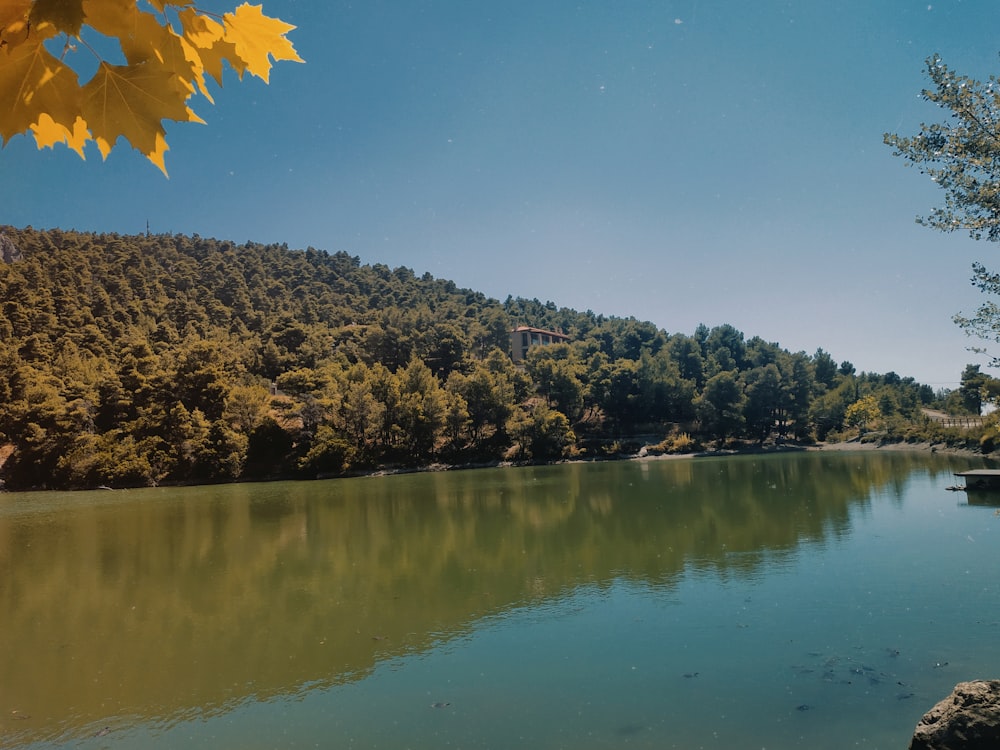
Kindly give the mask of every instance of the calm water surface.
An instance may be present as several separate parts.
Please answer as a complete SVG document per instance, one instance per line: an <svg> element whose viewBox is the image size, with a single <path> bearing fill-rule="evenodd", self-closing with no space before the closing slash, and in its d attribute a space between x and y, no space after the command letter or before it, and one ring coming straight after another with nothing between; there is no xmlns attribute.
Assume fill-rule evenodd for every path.
<svg viewBox="0 0 1000 750"><path fill-rule="evenodd" d="M929 454L815 453L773 456L570 465L312 482L129 491L0 495L0 746L7 748L838 748L905 748L918 718L960 680L1000 677L1000 521L994 508L948 491L954 472L984 464Z"/></svg>

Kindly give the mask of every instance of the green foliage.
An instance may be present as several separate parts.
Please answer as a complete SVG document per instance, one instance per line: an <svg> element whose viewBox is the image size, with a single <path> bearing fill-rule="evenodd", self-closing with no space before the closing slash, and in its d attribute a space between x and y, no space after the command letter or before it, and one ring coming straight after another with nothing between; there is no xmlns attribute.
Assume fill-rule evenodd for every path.
<svg viewBox="0 0 1000 750"><path fill-rule="evenodd" d="M658 443L648 447L648 452L653 455L670 454L683 454L692 452L699 449L699 443L686 432L680 432L675 430Z"/></svg>
<svg viewBox="0 0 1000 750"><path fill-rule="evenodd" d="M884 139L897 156L902 156L926 174L945 191L945 203L917 221L943 231L966 229L974 239L988 238L993 241L1000 239L1000 143L996 126L1000 119L1000 91L993 75L985 83L957 73L946 66L941 58L936 55L927 60L927 75L932 86L922 92L923 98L947 112L949 118L943 123L922 124L918 135L907 137L886 133Z"/></svg>
<svg viewBox="0 0 1000 750"><path fill-rule="evenodd" d="M942 122L921 125L919 134L909 137L886 133L883 140L900 156L929 176L944 192L944 204L935 208L926 216L917 218L919 223L946 232L964 229L975 239L1000 240L1000 89L994 75L984 82L958 73L948 67L937 54L927 60L927 73L931 86L922 92L923 98L945 111L948 117ZM974 263L972 283L989 297L972 316L956 315L953 320L964 330L987 341L1000 342L1000 311L996 299L1000 291L1000 278L980 263ZM1000 359L994 357L992 365L1000 365Z"/></svg>
<svg viewBox="0 0 1000 750"><path fill-rule="evenodd" d="M584 389L582 381L583 366L576 358L568 344L559 344L554 346L536 347L530 351L526 361L526 372L537 387L538 392L545 397L548 403L571 419L576 420L582 415L584 400Z"/></svg>
<svg viewBox="0 0 1000 750"><path fill-rule="evenodd" d="M963 409L966 413L973 414L977 416L982 413L983 402L988 392L988 386L992 378L980 372L980 365L968 364L962 373L959 392Z"/></svg>
<svg viewBox="0 0 1000 750"><path fill-rule="evenodd" d="M744 409L744 415L748 431L762 443L771 433L779 419L782 400L781 375L777 366L771 363L763 367L756 367L744 375L746 399L746 405Z"/></svg>
<svg viewBox="0 0 1000 750"><path fill-rule="evenodd" d="M428 366L415 357L399 374L400 390L399 416L396 423L401 429L404 446L410 460L418 462L434 455L444 431L448 415L448 402L445 392Z"/></svg>
<svg viewBox="0 0 1000 750"><path fill-rule="evenodd" d="M820 347L813 356L813 364L816 383L821 387L826 388L831 388L835 386L837 378L837 365L834 359Z"/></svg>
<svg viewBox="0 0 1000 750"><path fill-rule="evenodd" d="M576 437L565 415L558 411L550 408L545 403L534 403L519 408L512 417L507 429L515 441L521 458L540 460L548 460L562 457L575 441Z"/></svg>
<svg viewBox="0 0 1000 750"><path fill-rule="evenodd" d="M503 440L507 422L517 401L515 380L521 373L513 367L509 357L495 350L499 356L492 356L493 367L489 361L473 363L470 373L453 372L449 377L446 386L453 399L449 420L453 443L465 433L468 441L475 450L483 449L493 439Z"/></svg>
<svg viewBox="0 0 1000 750"><path fill-rule="evenodd" d="M719 438L720 443L743 427L746 420L744 409L746 398L733 372L724 370L708 379L704 390L696 402L697 413L703 427Z"/></svg>
<svg viewBox="0 0 1000 750"><path fill-rule="evenodd" d="M318 429L306 454L300 462L300 468L305 469L308 473L317 475L330 474L342 474L350 465L355 449L346 438L337 432L332 425L322 425Z"/></svg>
<svg viewBox="0 0 1000 750"><path fill-rule="evenodd" d="M670 335L649 323L557 308L554 304L511 298L502 303L427 274L361 263L348 254L167 235L131 237L6 229L21 259L0 265L0 456L15 450L0 468L0 478L8 488L114 486L345 474L383 466L496 461L513 449L522 459L544 460L580 454L583 445L641 446L640 434L667 434L662 451L683 451L717 439L824 438L844 428L848 405L870 394L887 417L906 421L927 401L926 387L896 375L857 374L848 362L836 368L830 355L793 353L727 325ZM509 330L518 322L567 331L571 343L532 348L524 367L514 365L507 350Z"/></svg>

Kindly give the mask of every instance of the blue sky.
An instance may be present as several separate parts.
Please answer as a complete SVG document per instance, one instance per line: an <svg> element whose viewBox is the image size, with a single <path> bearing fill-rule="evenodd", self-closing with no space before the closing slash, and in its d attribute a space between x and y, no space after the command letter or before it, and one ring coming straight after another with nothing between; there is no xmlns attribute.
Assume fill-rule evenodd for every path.
<svg viewBox="0 0 1000 750"><path fill-rule="evenodd" d="M998 247L917 226L913 218L941 201L940 191L881 144L884 131L915 133L921 121L939 120L939 112L920 100L925 58L936 52L959 71L983 78L1000 70L1000 6L988 0L679 1L395 0L336 1L263 0L264 11L299 27L289 35L307 64L278 63L268 85L230 75L214 106L200 99L191 103L208 125L168 125L168 179L127 146L119 146L104 164L93 147L85 163L65 148L39 152L28 137L16 137L0 153L0 223L127 233L170 232L346 251L368 262L411 267L503 299L510 293L583 310L649 320L670 332L691 333L698 324L729 324L794 351L823 349L863 370L899 373L939 387L955 387L966 362L986 362L950 318L957 312L972 313L981 298L969 282L974 259L999 268ZM236 1L204 0L204 10L231 10Z"/></svg>

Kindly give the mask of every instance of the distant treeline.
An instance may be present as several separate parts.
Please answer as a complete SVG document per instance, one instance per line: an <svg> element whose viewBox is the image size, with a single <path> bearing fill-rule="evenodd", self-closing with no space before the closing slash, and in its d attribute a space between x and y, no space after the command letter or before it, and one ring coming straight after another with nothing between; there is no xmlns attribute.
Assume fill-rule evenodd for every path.
<svg viewBox="0 0 1000 750"><path fill-rule="evenodd" d="M381 467L605 455L620 450L631 435L645 435L651 450L680 451L728 440L823 439L870 419L910 419L945 395L897 374L857 373L851 362L837 362L824 351L793 353L727 325L671 335L648 322L559 308L555 304L510 297L502 302L411 269L365 264L346 253L168 235L125 236L7 228L0 278L0 478L8 489L144 485L344 474ZM532 348L522 367L510 358L510 330L518 324L565 332L572 342Z"/></svg>

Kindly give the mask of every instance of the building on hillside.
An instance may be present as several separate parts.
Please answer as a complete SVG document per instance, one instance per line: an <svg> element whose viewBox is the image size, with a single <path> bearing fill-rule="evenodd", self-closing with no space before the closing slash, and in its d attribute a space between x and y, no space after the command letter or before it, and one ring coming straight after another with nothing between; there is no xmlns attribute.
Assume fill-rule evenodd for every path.
<svg viewBox="0 0 1000 750"><path fill-rule="evenodd" d="M516 363L520 363L526 356L530 348L536 346L560 343L568 343L571 338L567 335L559 332L524 326L520 326L511 331L511 358Z"/></svg>

